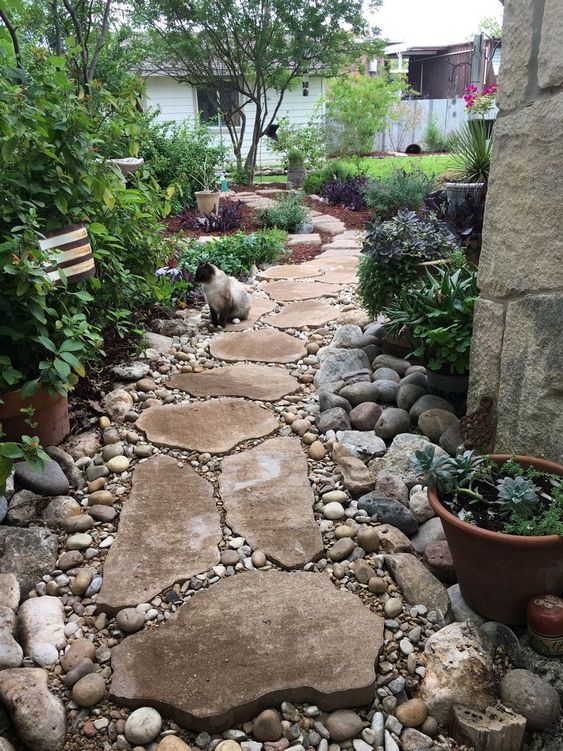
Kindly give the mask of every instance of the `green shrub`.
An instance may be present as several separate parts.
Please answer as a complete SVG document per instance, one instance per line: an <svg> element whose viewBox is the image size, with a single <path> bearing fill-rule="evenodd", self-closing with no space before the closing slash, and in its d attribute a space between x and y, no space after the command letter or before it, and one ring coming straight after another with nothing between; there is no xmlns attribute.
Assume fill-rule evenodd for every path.
<svg viewBox="0 0 563 751"><path fill-rule="evenodd" d="M320 170L314 172L308 173L303 186L304 193L320 195L322 185L329 180L345 180L349 178L358 176L361 172L351 161L337 160L331 160Z"/></svg>
<svg viewBox="0 0 563 751"><path fill-rule="evenodd" d="M303 153L305 160L305 165L308 169L320 167L326 158L326 129L321 114L316 110L311 116L306 124L290 124L289 119L284 117L280 122L277 132L277 140L272 140L269 144L269 148L274 152L282 155L283 166L287 168L288 154L293 149L298 149Z"/></svg>
<svg viewBox="0 0 563 751"><path fill-rule="evenodd" d="M187 241L181 241L178 256L178 268L185 270L191 275L195 274L196 269L201 262L208 262L213 264L230 276L245 278L249 274L252 267L267 263L273 263L277 261L285 250L286 233L279 229L258 230L254 233L247 235L242 232L216 239L203 244L194 239Z"/></svg>
<svg viewBox="0 0 563 751"><path fill-rule="evenodd" d="M402 290L410 288L418 277L417 264L425 262L451 258L458 250L457 242L446 225L439 221L431 214L420 220L414 212L404 211L398 213L394 219L373 225L366 225L367 233L364 242L358 272L359 281L358 294L365 309L375 318Z"/></svg>
<svg viewBox="0 0 563 751"><path fill-rule="evenodd" d="M307 221L309 214L307 209L303 206L301 194L295 191L290 191L276 199L274 206L258 211L258 220L264 228L269 228L276 227L290 233L295 232Z"/></svg>
<svg viewBox="0 0 563 751"><path fill-rule="evenodd" d="M482 120L471 120L461 129L455 135L452 139L452 166L456 179L467 182L488 182L490 167L492 143L488 133L486 123Z"/></svg>
<svg viewBox="0 0 563 751"><path fill-rule="evenodd" d="M441 152L446 151L446 143L435 116L432 116L429 120L424 133L424 142L428 150L432 152Z"/></svg>
<svg viewBox="0 0 563 751"><path fill-rule="evenodd" d="M316 171L314 172L309 172L306 177L303 186L303 191L308 194L319 195L324 179L321 171Z"/></svg>
<svg viewBox="0 0 563 751"><path fill-rule="evenodd" d="M387 178L370 181L365 190L365 197L368 207L373 210L378 217L385 219L392 217L400 210L405 209L416 211L421 208L425 198L434 190L434 178L427 175L419 169L410 172L401 169L393 171Z"/></svg>

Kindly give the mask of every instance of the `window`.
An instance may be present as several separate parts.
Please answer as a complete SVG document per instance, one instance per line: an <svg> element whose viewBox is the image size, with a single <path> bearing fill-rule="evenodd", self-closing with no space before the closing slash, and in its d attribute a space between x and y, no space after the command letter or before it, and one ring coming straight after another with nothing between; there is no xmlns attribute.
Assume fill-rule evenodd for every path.
<svg viewBox="0 0 563 751"><path fill-rule="evenodd" d="M238 93L229 85L225 85L217 88L201 88L197 89L197 104L202 122L208 123L212 126L219 126L219 121L222 117L221 113L229 113L237 106L238 100ZM233 118L235 126L239 124L240 119L238 112Z"/></svg>

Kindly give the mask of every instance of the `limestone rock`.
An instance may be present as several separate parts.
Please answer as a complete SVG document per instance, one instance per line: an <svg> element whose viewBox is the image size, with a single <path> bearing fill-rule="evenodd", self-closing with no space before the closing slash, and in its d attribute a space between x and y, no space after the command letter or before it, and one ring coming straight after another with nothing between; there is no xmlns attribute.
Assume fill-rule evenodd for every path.
<svg viewBox="0 0 563 751"><path fill-rule="evenodd" d="M336 348L329 350L327 354L315 376L314 382L316 387L320 388L324 385L340 380L343 375L351 371L360 370L365 368L370 369L369 359L363 350L359 349L346 349Z"/></svg>
<svg viewBox="0 0 563 751"><path fill-rule="evenodd" d="M338 459L338 468L342 475L344 488L350 492L353 496L358 496L371 490L374 486L374 480L370 472L363 462L359 459L354 457L343 456Z"/></svg>
<svg viewBox="0 0 563 751"><path fill-rule="evenodd" d="M0 607L6 607L15 610L17 609L20 601L20 589L18 581L14 574L4 573L0 573Z"/></svg>
<svg viewBox="0 0 563 751"><path fill-rule="evenodd" d="M21 665L23 658L23 650L14 637L16 631L17 619L15 614L11 608L4 606L0 606L0 671L9 668L15 668Z"/></svg>
<svg viewBox="0 0 563 751"><path fill-rule="evenodd" d="M424 554L424 563L432 574L441 581L449 585L453 584L458 581L450 549L446 540L442 540L429 544L426 548Z"/></svg>
<svg viewBox="0 0 563 751"><path fill-rule="evenodd" d="M201 477L189 466L179 467L172 457L160 455L147 460L136 468L130 497L122 511L118 535L111 547L105 562L103 582L97 601L98 608L111 612L145 602L153 598L165 587L209 569L219 561L218 544L222 535L211 484Z"/></svg>
<svg viewBox="0 0 563 751"><path fill-rule="evenodd" d="M376 481L375 490L381 494L394 499L406 506L408 505L409 496L409 492L408 488L399 475L381 472L378 476Z"/></svg>
<svg viewBox="0 0 563 751"><path fill-rule="evenodd" d="M521 669L507 671L501 682L501 699L505 705L526 718L528 729L539 731L544 730L554 725L558 720L561 709L561 703L556 689L544 680L528 670Z"/></svg>
<svg viewBox="0 0 563 751"><path fill-rule="evenodd" d="M64 608L60 598L51 596L44 596L29 599L23 602L19 610L19 629L26 654L34 658L37 651L42 649L43 645L47 644L54 647L54 661L58 660L58 651L64 648L66 644L66 639L64 631Z"/></svg>
<svg viewBox="0 0 563 751"><path fill-rule="evenodd" d="M337 431L336 436L337 442L343 447L348 454L360 459L368 459L377 456L381 456L386 452L387 448L383 440L371 432L346 430L347 431Z"/></svg>
<svg viewBox="0 0 563 751"><path fill-rule="evenodd" d="M49 692L47 685L47 672L39 668L17 668L0 671L0 699L6 707L20 738L32 751L60 751L64 743L66 731L66 719L64 706L61 701Z"/></svg>
<svg viewBox="0 0 563 751"><path fill-rule="evenodd" d="M245 538L252 548L262 551L277 564L285 568L299 568L323 554L323 543L319 528L313 514L314 496L307 477L307 460L298 441L294 438L279 437L267 441L252 449L231 455L223 460L220 481L220 491L227 514L227 523L236 533Z"/></svg>
<svg viewBox="0 0 563 751"><path fill-rule="evenodd" d="M428 445L433 445L424 436L408 433L404 433L396 436L393 440L384 457L374 459L369 463L369 467L376 478L382 470L387 473L400 475L409 487L417 483L418 479L411 462L411 458L415 451L422 450ZM435 456L443 455L447 454L439 446L435 446Z"/></svg>
<svg viewBox="0 0 563 751"><path fill-rule="evenodd" d="M0 549L4 553L0 558L0 573L13 573L18 580L22 597L26 597L37 582L46 574L53 570L57 556L57 539L55 535L43 528L18 528L0 527Z"/></svg>
<svg viewBox="0 0 563 751"><path fill-rule="evenodd" d="M214 453L225 453L241 441L264 436L274 431L279 425L270 411L252 402L240 399L222 398L202 402L154 407L145 410L137 421L137 426L146 433L148 440L157 445Z"/></svg>
<svg viewBox="0 0 563 751"><path fill-rule="evenodd" d="M423 604L430 610L438 609L445 615L448 609L449 602L446 587L427 570L417 557L408 553L398 553L385 556L385 562L394 580L402 591L405 598L411 604Z"/></svg>
<svg viewBox="0 0 563 751"><path fill-rule="evenodd" d="M382 646L383 622L350 594L336 589L326 576L314 573L269 571L248 573L224 579L193 598L156 630L145 630L126 639L112 650L113 675L111 693L113 699L128 706L155 704L169 717L182 725L214 732L255 717L259 708L277 703L282 695L286 701L314 703L325 710L364 704L373 701L375 685L374 666ZM326 655L338 651L340 658L327 669ZM353 650L341 651L343 638L356 646ZM330 612L331 617L319 619L313 615L318 612ZM201 675L206 675L209 680L202 682ZM214 636L210 641L210 623Z"/></svg>
<svg viewBox="0 0 563 751"><path fill-rule="evenodd" d="M173 347L173 338L171 337L155 333L156 332L145 331L143 334L143 340L147 347L151 348L162 354L167 355Z"/></svg>
<svg viewBox="0 0 563 751"><path fill-rule="evenodd" d="M411 541L414 548L418 554L422 555L427 546L433 542L440 540L445 540L445 534L441 520L439 517L434 517L420 526L418 532L413 536Z"/></svg>
<svg viewBox="0 0 563 751"><path fill-rule="evenodd" d="M391 554L404 552L409 553L413 552L413 547L408 537L396 527L388 524L383 524L377 527L381 551L385 553Z"/></svg>
<svg viewBox="0 0 563 751"><path fill-rule="evenodd" d="M282 332L267 328L263 329L224 334L213 337L210 347L210 354L217 359L228 361L238 361L247 360L255 362L290 363L306 356L306 350L300 340Z"/></svg>
<svg viewBox="0 0 563 751"><path fill-rule="evenodd" d="M299 390L300 386L296 378L290 375L285 368L275 368L267 366L247 363L237 363L232 365L205 371L201 373L183 373L172 376L168 382L170 388L176 388L198 397L218 397L222 396L243 397L256 400L271 401L276 401Z"/></svg>
<svg viewBox="0 0 563 751"><path fill-rule="evenodd" d="M102 407L115 422L123 422L126 415L133 407L133 400L130 394L123 389L115 389L104 396L101 403Z"/></svg>
<svg viewBox="0 0 563 751"><path fill-rule="evenodd" d="M96 430L91 430L68 437L64 444L64 448L75 461L83 457L93 457L99 449L100 445L98 434Z"/></svg>
<svg viewBox="0 0 563 751"><path fill-rule="evenodd" d="M142 361L135 361L128 364L124 363L113 366L112 373L118 380L127 381L137 381L143 378L149 374L150 368L149 363Z"/></svg>
<svg viewBox="0 0 563 751"><path fill-rule="evenodd" d="M435 516L428 500L428 489L415 486L411 491L408 503L409 508L414 516L420 524L422 524Z"/></svg>
<svg viewBox="0 0 563 751"><path fill-rule="evenodd" d="M455 704L463 704L481 710L496 703L493 675L493 658L488 646L482 639L476 627L468 623L455 623L445 627L431 636L426 642L424 653L426 664L426 673L419 690L419 696L426 704L429 714L443 724L447 724L450 718L452 709Z"/></svg>

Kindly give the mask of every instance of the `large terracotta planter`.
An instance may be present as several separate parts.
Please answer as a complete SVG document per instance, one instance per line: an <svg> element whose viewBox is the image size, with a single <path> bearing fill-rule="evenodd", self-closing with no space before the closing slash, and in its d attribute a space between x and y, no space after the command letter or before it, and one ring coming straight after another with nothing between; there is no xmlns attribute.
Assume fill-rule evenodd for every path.
<svg viewBox="0 0 563 751"><path fill-rule="evenodd" d="M521 536L498 533L480 528L462 521L443 506L435 489L429 489L428 497L432 508L442 521L464 600L475 611L488 619L512 625L524 625L526 621L526 609L528 601L536 595L549 594L560 595L563 591L563 537L555 535L536 537ZM516 456L517 461L524 467L533 466L541 471L563 475L563 466L544 460L523 456ZM511 457L507 455L493 455L493 460L500 465Z"/></svg>
<svg viewBox="0 0 563 751"><path fill-rule="evenodd" d="M45 391L40 386L30 398L22 399L19 391L13 391L0 395L0 421L3 431L6 435L4 440L19 441L22 435L37 435L44 446L57 445L63 441L70 431L67 398L59 395L51 396ZM37 423L36 427L32 428L25 422L25 416L20 410L31 406L34 410L33 421Z"/></svg>
<svg viewBox="0 0 563 751"><path fill-rule="evenodd" d="M46 271L50 279L57 284L61 282L60 269L64 274L68 282L78 282L95 274L95 264L85 224L75 224L46 233L44 239L39 240L38 244L40 249L44 251L51 251L55 257L55 265L47 265Z"/></svg>
<svg viewBox="0 0 563 751"><path fill-rule="evenodd" d="M293 167L288 170L287 179L287 183L289 187L296 190L300 189L303 185L305 181L307 174L306 170L302 167Z"/></svg>
<svg viewBox="0 0 563 751"><path fill-rule="evenodd" d="M220 192L204 191L197 191L195 194L198 210L200 214L205 215L218 211L220 199Z"/></svg>

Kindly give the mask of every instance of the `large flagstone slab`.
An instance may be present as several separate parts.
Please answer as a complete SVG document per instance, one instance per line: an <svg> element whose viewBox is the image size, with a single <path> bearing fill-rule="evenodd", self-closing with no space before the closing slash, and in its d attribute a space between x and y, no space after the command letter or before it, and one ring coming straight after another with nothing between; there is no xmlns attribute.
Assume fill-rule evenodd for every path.
<svg viewBox="0 0 563 751"><path fill-rule="evenodd" d="M265 297L257 295L251 295L251 305L249 317L238 324L229 323L225 327L225 331L242 331L252 327L258 320L275 309L276 305L269 299Z"/></svg>
<svg viewBox="0 0 563 751"><path fill-rule="evenodd" d="M338 317L340 313L340 308L326 301L320 300L303 300L305 301L294 302L284 306L279 314L272 314L264 318L264 322L277 328L283 329L288 328L318 327L322 326Z"/></svg>
<svg viewBox="0 0 563 751"><path fill-rule="evenodd" d="M359 258L361 255L361 249L354 247L333 247L330 245L325 245L322 253L316 256L316 260L321 260L326 258L343 257L347 256Z"/></svg>
<svg viewBox="0 0 563 751"><path fill-rule="evenodd" d="M267 435L273 432L278 426L278 422L270 411L252 402L241 399L232 399L226 398L194 403L152 407L143 412L136 423L137 427L145 432L148 440L157 445L213 453L224 453L242 441Z"/></svg>
<svg viewBox="0 0 563 751"><path fill-rule="evenodd" d="M293 393L299 389L300 385L296 378L290 375L286 369L247 363L237 363L232 365L205 371L201 373L183 373L172 376L168 382L169 387L179 389L197 397L211 396L216 397L223 396L244 397L255 400L276 401L288 394Z"/></svg>
<svg viewBox="0 0 563 751"><path fill-rule="evenodd" d="M223 461L220 482L220 492L227 514L227 522L236 534L244 537L253 549L263 551L268 558L284 568L297 568L321 557L324 551L323 542L319 527L313 515L314 496L308 480L308 465L299 440L291 437L279 437L266 441L254 448L226 457Z"/></svg>
<svg viewBox="0 0 563 751"><path fill-rule="evenodd" d="M338 268L326 272L323 277L324 282L344 285L356 284L358 281L356 269L350 269Z"/></svg>
<svg viewBox="0 0 563 751"><path fill-rule="evenodd" d="M278 705L282 701L314 704L327 711L372 703L375 693L375 664L383 644L383 620L365 607L355 595L335 588L324 574L299 572L255 571L229 577L198 593L161 626L130 636L112 650L113 676L110 691L111 698L126 707L152 706L185 727L216 732L253 718L264 708Z"/></svg>
<svg viewBox="0 0 563 751"><path fill-rule="evenodd" d="M322 258L318 256L314 259L303 264L304 265L310 268L317 269L325 273L337 268L350 269L356 269L359 264L359 257L350 255L351 256L333 256Z"/></svg>
<svg viewBox="0 0 563 751"><path fill-rule="evenodd" d="M283 265L273 266L257 273L257 277L263 279L296 279L316 277L321 275L321 272L316 271L301 265L289 265Z"/></svg>
<svg viewBox="0 0 563 751"><path fill-rule="evenodd" d="M326 284L320 281L302 282L301 281L279 281L261 284L261 288L274 299L280 302L294 301L310 299L315 299L319 297L336 297L340 291L340 287L335 284Z"/></svg>
<svg viewBox="0 0 563 751"><path fill-rule="evenodd" d="M210 345L210 352L213 357L230 362L247 360L257 362L289 363L297 361L306 355L306 351L302 342L298 339L282 332L269 329L259 329L261 330L219 335L214 337Z"/></svg>
<svg viewBox="0 0 563 751"><path fill-rule="evenodd" d="M133 474L132 491L122 510L117 536L108 553L103 570L103 584L97 599L98 608L111 613L149 601L167 587L208 570L219 562L219 545L222 535L219 515L213 497L213 486L188 465L179 468L177 460L165 455L150 458L137 466Z"/></svg>

